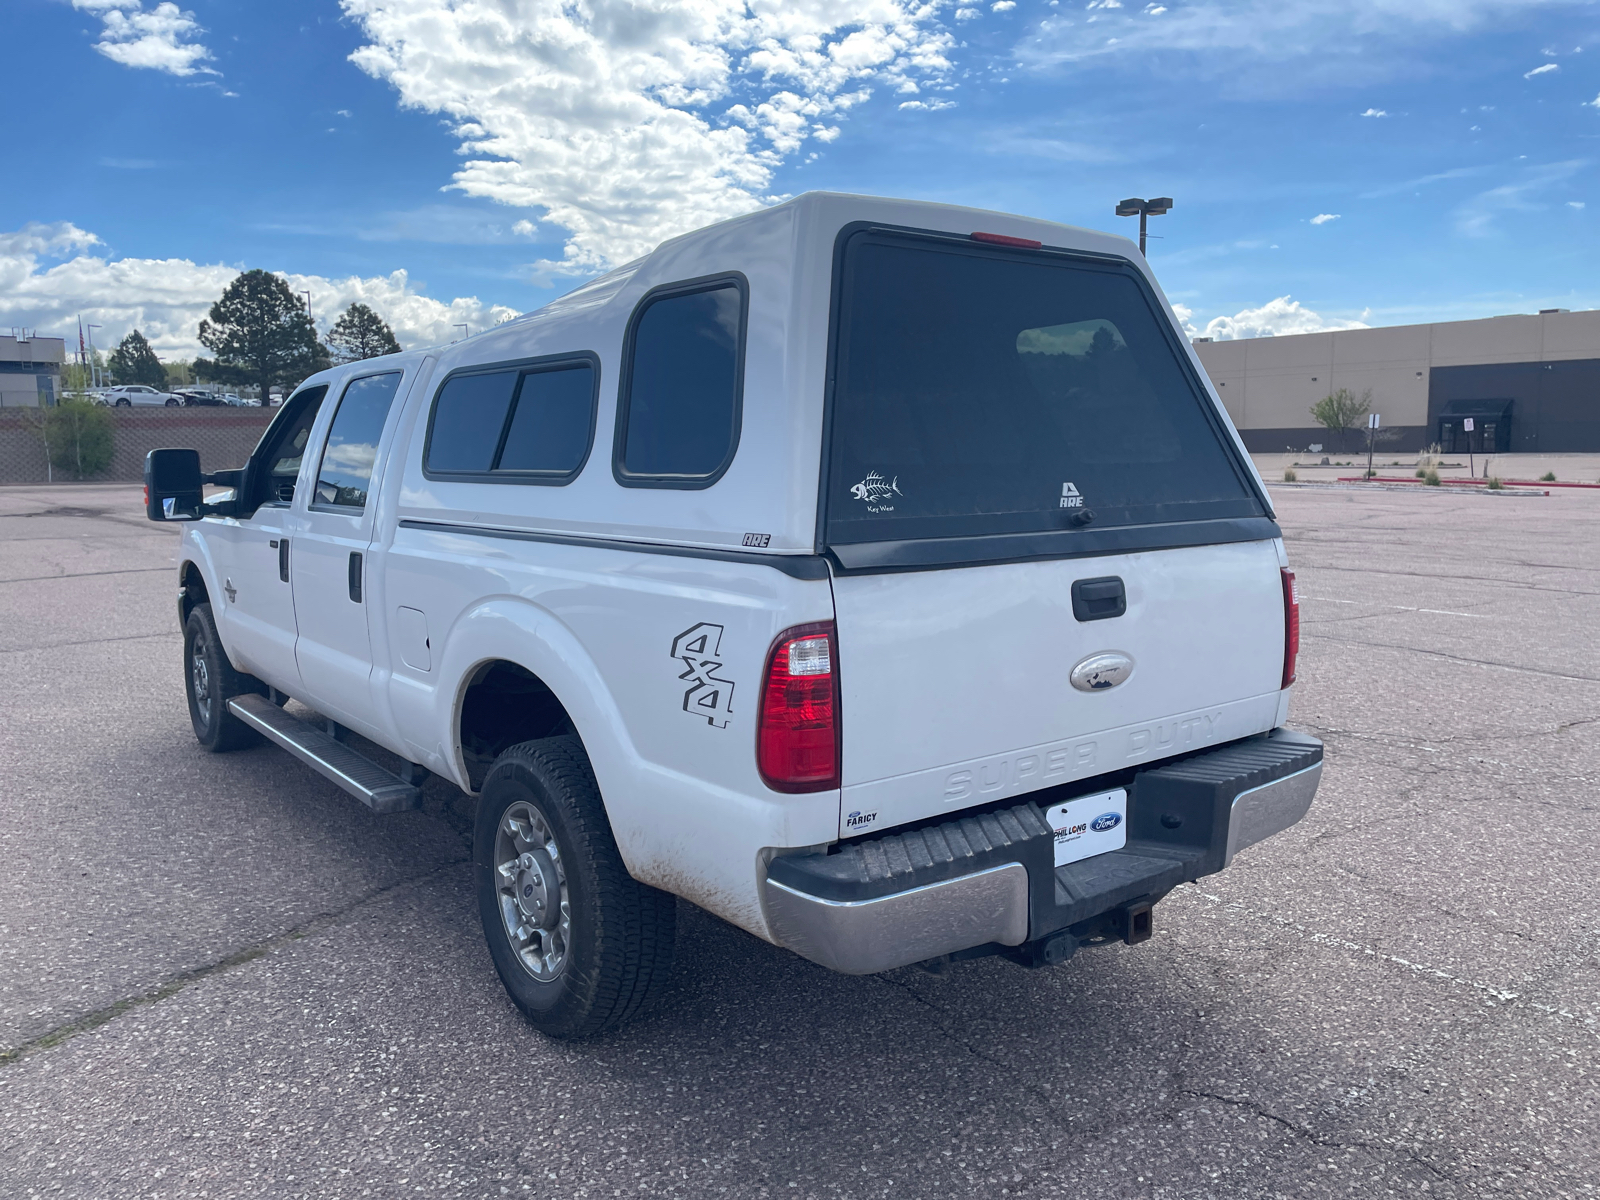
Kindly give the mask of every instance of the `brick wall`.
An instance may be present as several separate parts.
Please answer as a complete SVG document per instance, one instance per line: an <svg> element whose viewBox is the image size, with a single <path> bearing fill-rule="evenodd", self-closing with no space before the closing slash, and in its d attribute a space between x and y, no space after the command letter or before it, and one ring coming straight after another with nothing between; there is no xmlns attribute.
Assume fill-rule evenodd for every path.
<svg viewBox="0 0 1600 1200"><path fill-rule="evenodd" d="M199 451L203 470L225 469L243 465L277 410L257 408L110 409L115 426L113 460L107 471L93 478L105 482L142 482L144 457L151 448L192 447ZM27 425L28 413L37 418L36 410L0 411L0 484L44 483L48 478L43 444ZM63 481L61 471L56 471L56 481Z"/></svg>

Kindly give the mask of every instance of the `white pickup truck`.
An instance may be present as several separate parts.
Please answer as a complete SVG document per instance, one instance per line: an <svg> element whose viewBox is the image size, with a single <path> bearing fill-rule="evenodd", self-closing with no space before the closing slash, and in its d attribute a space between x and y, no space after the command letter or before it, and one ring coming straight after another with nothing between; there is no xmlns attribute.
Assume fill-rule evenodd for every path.
<svg viewBox="0 0 1600 1200"><path fill-rule="evenodd" d="M474 875L488 947L510 995L538 1029L562 1038L589 1035L631 1015L669 971L677 896L831 969L857 974L999 953L1030 967L1063 961L1084 945L1147 939L1154 902L1304 815L1321 777L1321 743L1285 729L1299 637L1294 585L1268 495L1142 257L1124 238L990 211L855 196L813 194L677 238L539 310L453 345L354 363L312 376L285 403L245 467L203 475L194 450L155 450L146 465L148 516L184 526L178 582L191 721L203 746L222 751L267 737L382 813L415 806L428 772L478 797ZM357 754L350 731L394 756Z"/></svg>

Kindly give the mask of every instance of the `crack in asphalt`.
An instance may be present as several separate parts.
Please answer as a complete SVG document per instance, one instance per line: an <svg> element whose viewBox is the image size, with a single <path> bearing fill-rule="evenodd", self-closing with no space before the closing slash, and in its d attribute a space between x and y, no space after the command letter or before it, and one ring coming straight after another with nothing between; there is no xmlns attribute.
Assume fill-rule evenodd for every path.
<svg viewBox="0 0 1600 1200"><path fill-rule="evenodd" d="M1470 658L1441 651L1424 649L1405 645L1332 637L1323 634L1307 633L1305 637L1342 644L1388 649L1428 656L1437 657L1467 665L1533 674L1545 677L1584 682L1600 683L1600 677L1565 673L1534 667Z"/></svg>
<svg viewBox="0 0 1600 1200"><path fill-rule="evenodd" d="M1399 1144L1361 1140L1342 1140L1321 1135L1309 1127L1282 1116L1249 1099L1228 1096L1218 1093L1185 1088L1180 1090L1181 1094L1212 1100L1245 1109L1264 1119L1275 1123L1314 1144L1333 1149L1357 1149L1401 1155L1429 1172L1442 1181L1457 1182L1456 1178L1435 1165L1410 1148Z"/></svg>
<svg viewBox="0 0 1600 1200"><path fill-rule="evenodd" d="M161 632L147 634L51 643L22 647L0 648L0 654L17 654L56 649L159 638L182 638L179 632Z"/></svg>
<svg viewBox="0 0 1600 1200"><path fill-rule="evenodd" d="M445 862L422 874L368 891L340 909L318 914L278 934L207 964L174 974L156 986L138 994L120 999L75 1019L61 1024L19 1045L0 1050L0 1069L31 1055L63 1044L82 1034L103 1026L132 1011L159 1003L196 983L252 962L305 937L332 927L359 909L398 891L419 885L471 859L464 857Z"/></svg>
<svg viewBox="0 0 1600 1200"><path fill-rule="evenodd" d="M0 585L21 583L36 582L143 573L163 573L173 571L175 567L168 566L156 568L142 568L58 574L7 579L0 579Z"/></svg>

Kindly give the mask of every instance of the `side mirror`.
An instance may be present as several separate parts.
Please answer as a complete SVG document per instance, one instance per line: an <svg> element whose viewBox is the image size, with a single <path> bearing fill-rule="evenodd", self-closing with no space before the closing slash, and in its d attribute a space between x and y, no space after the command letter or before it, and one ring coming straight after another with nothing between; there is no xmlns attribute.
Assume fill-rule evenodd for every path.
<svg viewBox="0 0 1600 1200"><path fill-rule="evenodd" d="M155 449L147 454L144 471L147 518L157 522L198 520L202 517L203 495L203 482L198 451L193 449Z"/></svg>

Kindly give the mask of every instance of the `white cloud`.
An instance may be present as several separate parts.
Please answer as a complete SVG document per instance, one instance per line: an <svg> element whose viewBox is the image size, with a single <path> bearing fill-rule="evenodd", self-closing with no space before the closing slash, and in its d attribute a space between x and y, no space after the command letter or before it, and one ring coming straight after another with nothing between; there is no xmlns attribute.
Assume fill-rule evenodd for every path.
<svg viewBox="0 0 1600 1200"><path fill-rule="evenodd" d="M977 8L973 7L961 7L956 10L954 14L956 20L961 21L967 21L979 18L982 12Z"/></svg>
<svg viewBox="0 0 1600 1200"><path fill-rule="evenodd" d="M1560 65L1552 62L1541 65L1525 73L1523 77L1529 79L1538 76L1560 71Z"/></svg>
<svg viewBox="0 0 1600 1200"><path fill-rule="evenodd" d="M1337 79L1340 84L1409 74L1415 70L1411 46L1446 35L1472 33L1503 17L1525 18L1527 8L1574 8L1583 0L1297 0L1198 0L1175 7L1159 21L1142 20L1143 13L1107 11L1102 0L1089 0L1096 37L1087 37L1081 23L1053 16L1038 25L1037 36L1016 49L1024 64L1039 68L1117 54L1139 61L1152 52L1177 51L1193 55L1187 64L1171 64L1205 76L1227 75L1237 87L1259 78L1278 93L1286 86ZM1272 64L1295 63L1292 74L1268 70Z"/></svg>
<svg viewBox="0 0 1600 1200"><path fill-rule="evenodd" d="M1485 237L1497 232L1496 220L1508 214L1537 212L1547 209L1547 198L1554 185L1564 182L1588 164L1583 159L1567 161L1522 168L1514 181L1479 193L1460 205L1453 214L1457 232L1469 237Z"/></svg>
<svg viewBox="0 0 1600 1200"><path fill-rule="evenodd" d="M351 57L362 70L395 86L404 105L451 118L466 160L452 186L508 205L542 210L542 219L570 233L562 262L541 264L545 270L584 273L637 256L669 236L752 209L772 199L767 192L774 170L808 140L836 137L837 120L880 85L895 89L946 75L954 38L938 24L935 0L589 0L581 4L525 0L340 0L368 40Z"/></svg>
<svg viewBox="0 0 1600 1200"><path fill-rule="evenodd" d="M1319 226L1340 219L1340 214L1321 213L1310 219L1310 223L1315 226Z"/></svg>
<svg viewBox="0 0 1600 1200"><path fill-rule="evenodd" d="M1600 109L1600 94L1598 94L1595 100L1588 102L1584 102L1584 106L1592 107Z"/></svg>
<svg viewBox="0 0 1600 1200"><path fill-rule="evenodd" d="M1359 115L1363 117L1374 118L1386 118L1390 115L1384 110L1370 107Z"/></svg>
<svg viewBox="0 0 1600 1200"><path fill-rule="evenodd" d="M1014 10L1016 6L1015 0L997 0L991 6L991 10L995 12L1008 12Z"/></svg>
<svg viewBox="0 0 1600 1200"><path fill-rule="evenodd" d="M113 259L88 252L104 244L94 235L66 221L49 225L34 223L12 233L0 233L0 327L15 325L36 328L42 335L65 336L75 345L77 316L104 327L94 333L98 347L111 348L134 327L142 331L163 359L186 358L204 352L197 342L198 324L240 269L222 264L199 265L188 259ZM469 323L475 331L516 315L516 310L469 297L443 302L420 294L403 269L384 276L334 279L316 275L284 274L292 291L311 290L314 315L324 332L338 312L357 300L370 306L392 326L400 342L408 348L449 341L454 323Z"/></svg>
<svg viewBox="0 0 1600 1200"><path fill-rule="evenodd" d="M922 101L921 100L904 102L898 105L899 110L906 111L940 111L955 107L955 102L946 100Z"/></svg>
<svg viewBox="0 0 1600 1200"><path fill-rule="evenodd" d="M1165 6L1157 4L1147 4L1143 12L1147 15L1153 16L1160 15L1168 11Z"/></svg>
<svg viewBox="0 0 1600 1200"><path fill-rule="evenodd" d="M1179 305L1174 306L1186 331L1191 337L1204 336L1217 341L1270 336L1282 336L1369 327L1362 321L1326 318L1294 301L1288 296L1281 296L1255 309L1245 309L1231 316L1219 316L1210 320L1203 329L1197 329L1192 320L1192 312L1187 306Z"/></svg>
<svg viewBox="0 0 1600 1200"><path fill-rule="evenodd" d="M1581 201L1568 201L1566 206L1577 210L1581 210L1585 208L1585 202Z"/></svg>
<svg viewBox="0 0 1600 1200"><path fill-rule="evenodd" d="M144 10L142 0L72 0L74 8L98 15L103 23L101 37L94 48L109 59L129 67L159 70L178 76L217 73L201 64L212 58L210 51L194 38L203 31L192 13L180 9L176 3L164 0L148 11Z"/></svg>

